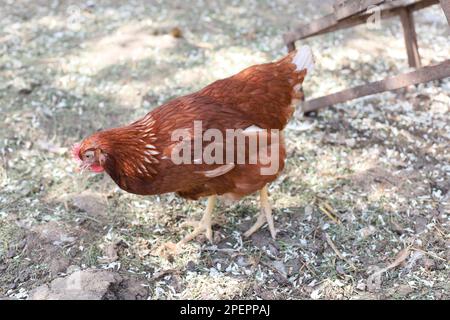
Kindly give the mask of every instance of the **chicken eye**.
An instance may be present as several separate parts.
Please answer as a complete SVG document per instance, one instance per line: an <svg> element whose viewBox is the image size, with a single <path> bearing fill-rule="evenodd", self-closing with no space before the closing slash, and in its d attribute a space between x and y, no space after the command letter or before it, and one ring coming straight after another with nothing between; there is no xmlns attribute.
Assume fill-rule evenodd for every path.
<svg viewBox="0 0 450 320"><path fill-rule="evenodd" d="M94 153L91 151L89 151L84 154L84 158L87 160L92 160L94 157Z"/></svg>

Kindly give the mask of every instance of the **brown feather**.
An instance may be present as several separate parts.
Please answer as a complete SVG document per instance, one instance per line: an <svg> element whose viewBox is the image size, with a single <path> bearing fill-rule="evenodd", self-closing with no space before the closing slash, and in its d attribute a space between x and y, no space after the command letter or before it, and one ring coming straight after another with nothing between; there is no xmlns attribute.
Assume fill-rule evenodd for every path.
<svg viewBox="0 0 450 320"><path fill-rule="evenodd" d="M219 175L199 174L199 172L216 172L221 164L187 164L175 165L170 158L171 153L177 142L171 141L171 135L174 130L184 128L192 130L194 121L202 121L203 130L214 128L224 133L228 129L244 129L254 125L263 129L284 129L294 110L293 102L301 96L293 87L302 83L307 71L296 71L296 67L292 62L295 51L278 61L250 67L231 77L214 82L198 92L175 99L155 109L142 118L127 126L101 131L84 140L82 146L95 145L105 154L104 169L122 189L136 194L149 195L176 192L182 197L194 199L215 194L225 194L238 198L257 191L275 179L284 166L285 154L284 141L281 137L279 152L280 164L279 170L272 175L265 176L260 174L261 164L239 164Z"/></svg>

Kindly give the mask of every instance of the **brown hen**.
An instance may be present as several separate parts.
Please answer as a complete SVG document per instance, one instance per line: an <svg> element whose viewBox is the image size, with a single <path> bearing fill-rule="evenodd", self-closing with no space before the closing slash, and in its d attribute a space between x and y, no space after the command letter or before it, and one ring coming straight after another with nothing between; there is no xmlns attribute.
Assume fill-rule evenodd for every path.
<svg viewBox="0 0 450 320"><path fill-rule="evenodd" d="M217 81L197 92L173 100L153 110L142 118L128 125L95 133L85 139L73 149L73 156L80 161L81 167L96 172L106 171L122 190L141 195L153 195L174 192L187 199L197 199L209 196L206 212L191 234L180 241L186 242L203 232L212 242L212 214L217 195L236 200L260 190L261 212L256 222L244 235L249 236L267 222L272 238L276 236L266 185L273 181L283 169L286 156L282 131L292 116L296 102L302 99L301 85L306 75L313 67L312 51L306 46L275 62L252 66L231 77Z"/></svg>

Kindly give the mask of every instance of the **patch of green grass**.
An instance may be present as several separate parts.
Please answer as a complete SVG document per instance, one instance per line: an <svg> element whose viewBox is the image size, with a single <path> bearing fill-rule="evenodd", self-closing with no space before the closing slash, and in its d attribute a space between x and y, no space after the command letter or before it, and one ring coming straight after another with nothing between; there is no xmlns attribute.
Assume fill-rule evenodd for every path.
<svg viewBox="0 0 450 320"><path fill-rule="evenodd" d="M88 266L96 266L98 262L98 258L103 255L102 254L102 250L98 247L98 245L94 243L85 248L83 252L82 261L81 259L82 264L86 264Z"/></svg>
<svg viewBox="0 0 450 320"><path fill-rule="evenodd" d="M4 255L11 246L15 244L15 240L23 234L23 230L22 230L17 226L13 223L11 223L4 221L0 221L0 258Z"/></svg>

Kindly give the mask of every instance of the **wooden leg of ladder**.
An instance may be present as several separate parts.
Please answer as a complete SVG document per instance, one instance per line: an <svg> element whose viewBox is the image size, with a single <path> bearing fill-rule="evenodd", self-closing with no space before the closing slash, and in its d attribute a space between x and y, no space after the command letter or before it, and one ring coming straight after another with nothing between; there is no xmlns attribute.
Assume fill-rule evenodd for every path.
<svg viewBox="0 0 450 320"><path fill-rule="evenodd" d="M449 25L450 25L450 0L440 0L441 7L445 14Z"/></svg>
<svg viewBox="0 0 450 320"><path fill-rule="evenodd" d="M421 61L419 53L418 48L416 33L414 24L413 13L412 11L404 8L400 12L400 17L403 28L405 42L408 58L408 60L410 67L419 68L421 67Z"/></svg>

